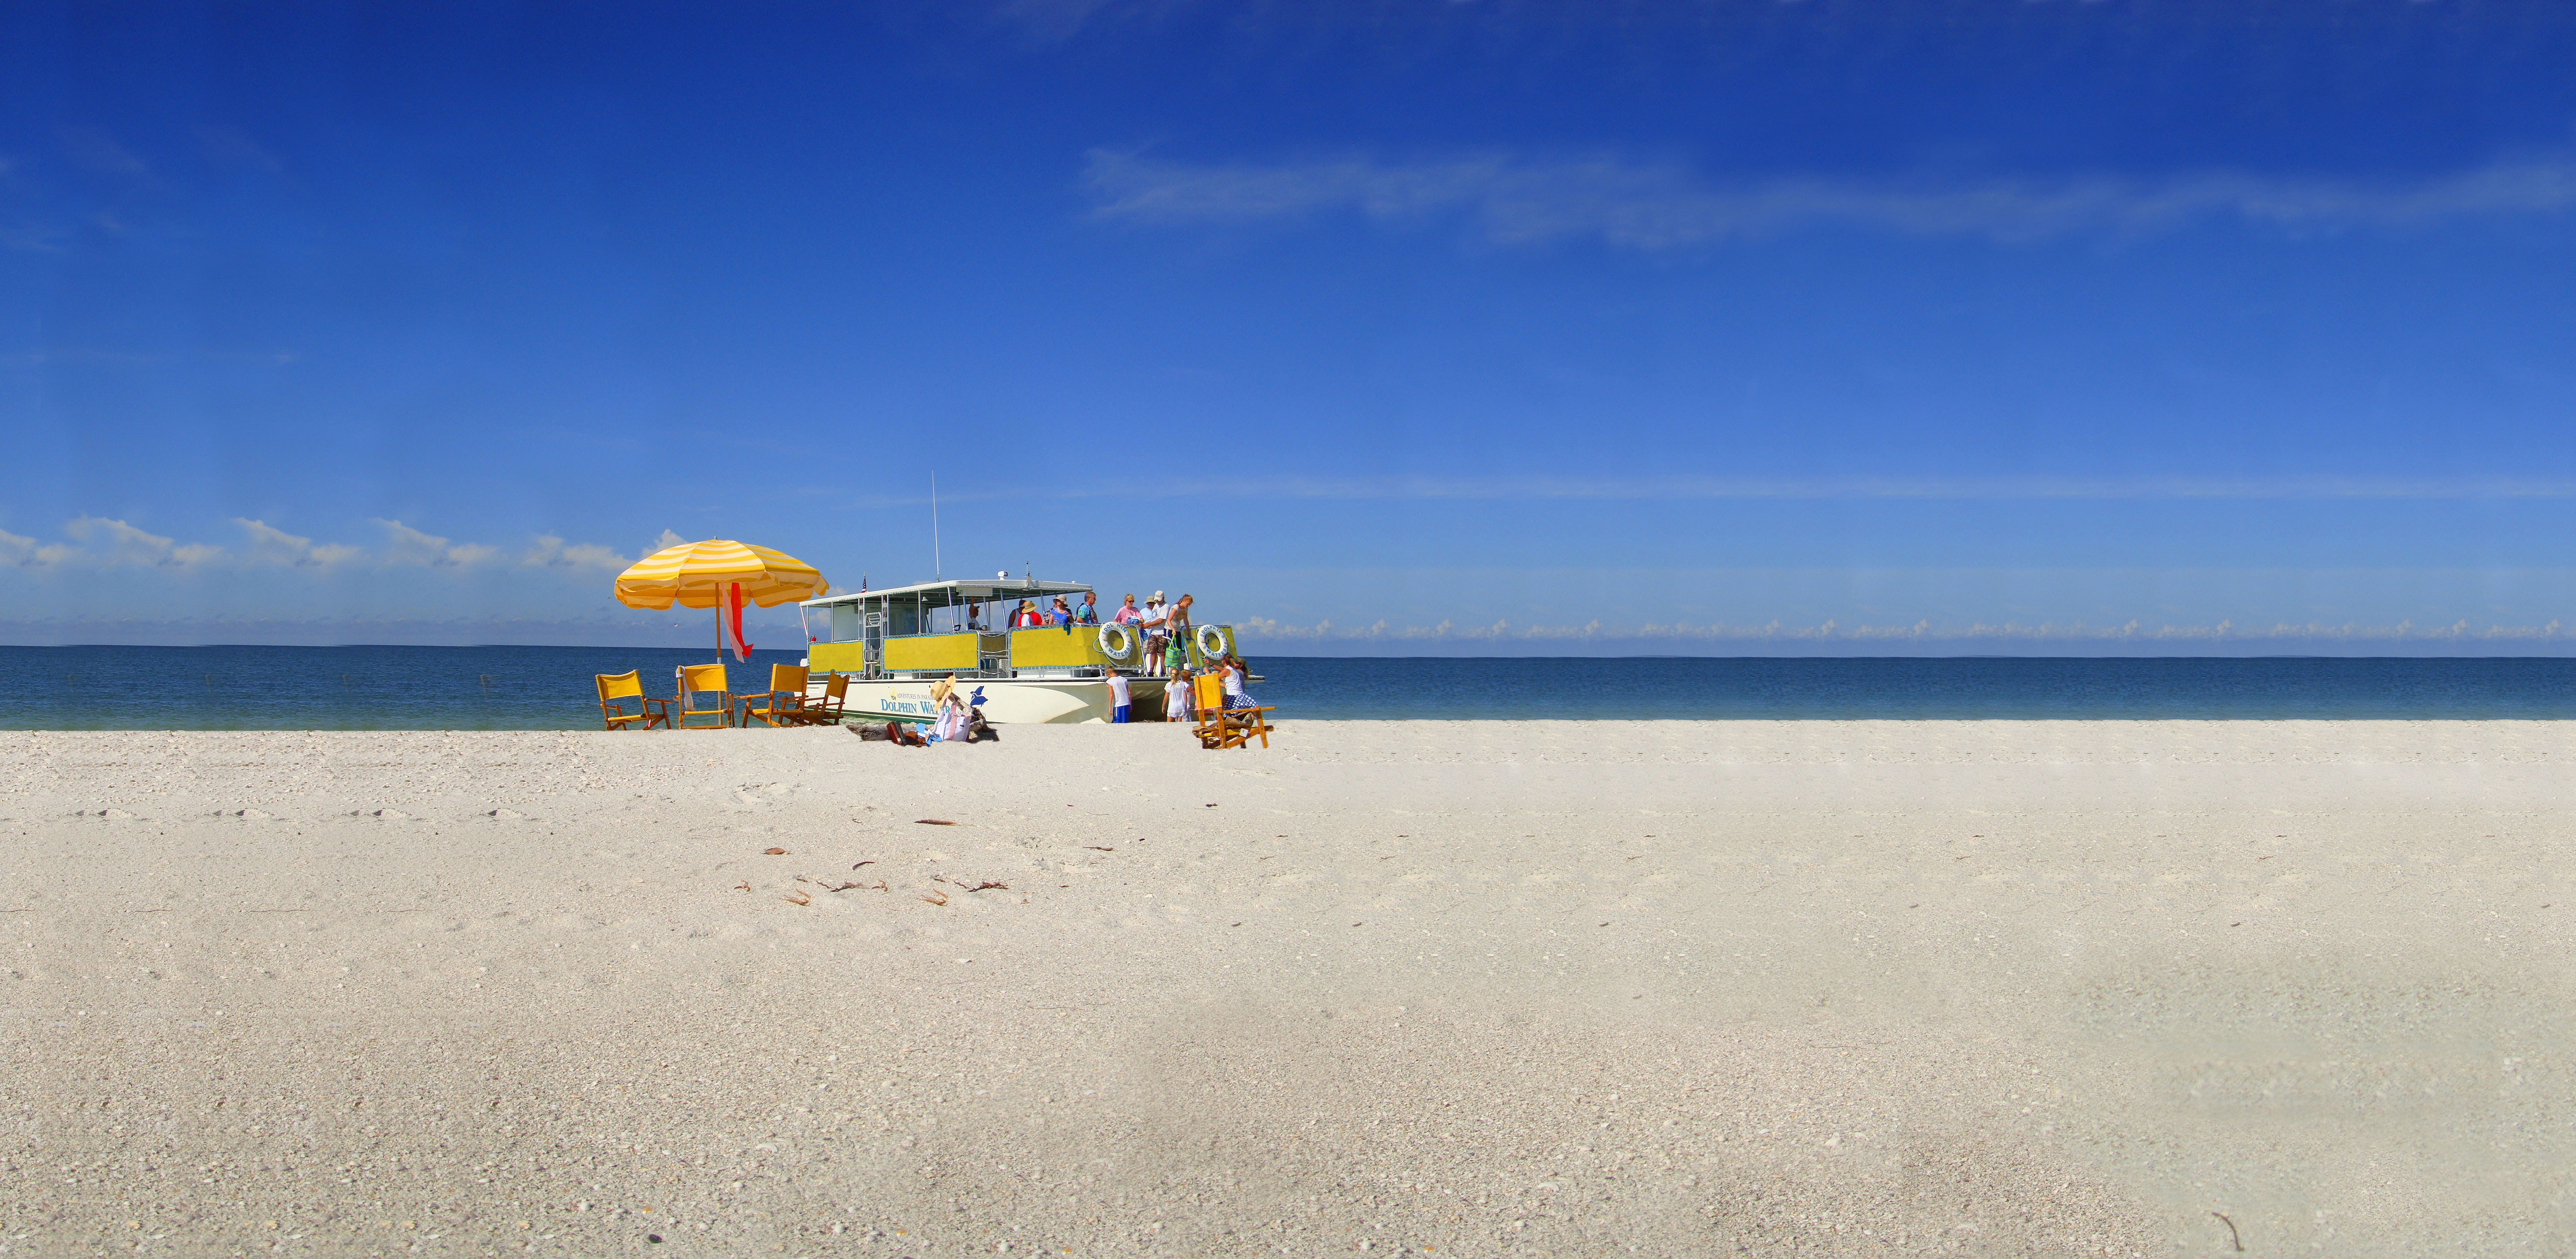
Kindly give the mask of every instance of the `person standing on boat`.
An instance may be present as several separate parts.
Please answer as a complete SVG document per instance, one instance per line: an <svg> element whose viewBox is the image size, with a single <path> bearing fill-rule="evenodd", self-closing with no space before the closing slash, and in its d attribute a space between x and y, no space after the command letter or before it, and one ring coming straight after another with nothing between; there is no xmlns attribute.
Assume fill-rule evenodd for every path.
<svg viewBox="0 0 2576 1259"><path fill-rule="evenodd" d="M1099 621L1094 593L1086 590L1083 594L1081 607L1076 610L1075 623L1084 626L1098 626Z"/></svg>
<svg viewBox="0 0 2576 1259"><path fill-rule="evenodd" d="M1123 596L1122 605L1112 614L1111 623L1124 626L1132 625L1142 620L1142 613L1136 608L1135 597L1131 592Z"/></svg>
<svg viewBox="0 0 2576 1259"><path fill-rule="evenodd" d="M1114 668L1104 669L1111 706L1108 721L1113 724L1126 724L1130 722L1131 708L1131 693L1129 681Z"/></svg>
<svg viewBox="0 0 2576 1259"><path fill-rule="evenodd" d="M1145 635L1147 652L1147 665L1150 675L1160 675L1162 668L1160 663L1167 625L1168 611L1163 602L1163 591L1154 591L1143 609L1139 624Z"/></svg>
<svg viewBox="0 0 2576 1259"><path fill-rule="evenodd" d="M1194 601L1190 594L1184 593L1169 606L1166 617L1166 630L1171 644L1182 649L1183 658L1187 660L1191 630L1191 611Z"/></svg>

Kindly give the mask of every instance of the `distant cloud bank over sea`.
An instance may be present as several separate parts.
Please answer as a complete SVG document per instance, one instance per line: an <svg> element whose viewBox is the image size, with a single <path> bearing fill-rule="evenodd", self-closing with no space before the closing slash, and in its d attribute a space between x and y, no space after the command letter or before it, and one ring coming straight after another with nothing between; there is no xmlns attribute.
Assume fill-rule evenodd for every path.
<svg viewBox="0 0 2576 1259"><path fill-rule="evenodd" d="M1577 627L1515 624L1406 626L1290 625L1255 617L1241 626L1247 651L1292 655L1345 656L1934 656L1967 655L2044 656L2576 656L2576 636L2556 620L2540 626L2476 625L2464 620L2445 626L2275 625L2152 625L2136 621L2112 627L2074 623L1875 626L1828 621L1814 625L1643 625L1627 630L1593 623Z"/></svg>

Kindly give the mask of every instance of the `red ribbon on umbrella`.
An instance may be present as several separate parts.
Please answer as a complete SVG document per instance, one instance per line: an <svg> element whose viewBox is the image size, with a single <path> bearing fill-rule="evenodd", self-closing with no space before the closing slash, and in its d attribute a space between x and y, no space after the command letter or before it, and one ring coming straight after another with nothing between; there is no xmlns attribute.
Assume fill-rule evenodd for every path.
<svg viewBox="0 0 2576 1259"><path fill-rule="evenodd" d="M730 625L737 662L747 661L748 652L753 648L744 638L741 620L744 603L744 596L740 582L727 585L727 603L730 614Z"/></svg>

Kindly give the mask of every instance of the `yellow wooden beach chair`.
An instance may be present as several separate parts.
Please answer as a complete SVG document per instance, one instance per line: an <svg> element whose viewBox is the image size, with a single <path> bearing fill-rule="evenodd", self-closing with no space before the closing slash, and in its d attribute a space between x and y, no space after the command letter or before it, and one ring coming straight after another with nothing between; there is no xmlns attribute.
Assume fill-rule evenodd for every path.
<svg viewBox="0 0 2576 1259"><path fill-rule="evenodd" d="M779 727L804 723L808 704L807 687L809 672L806 666L780 664L772 667L769 688L765 693L740 697L736 704L739 721L745 727L755 718L774 727Z"/></svg>
<svg viewBox="0 0 2576 1259"><path fill-rule="evenodd" d="M723 728L732 724L735 697L729 692L725 665L721 663L680 666L679 671L679 694L671 704L677 709L677 717L668 727L675 729L702 729ZM711 692L717 696L718 707L703 709L690 707L695 695ZM691 725L691 718L714 717L716 723L711 726Z"/></svg>
<svg viewBox="0 0 2576 1259"><path fill-rule="evenodd" d="M846 711L846 696L849 674L832 672L825 687L824 694L801 709L798 718L803 724L828 725L840 724Z"/></svg>
<svg viewBox="0 0 2576 1259"><path fill-rule="evenodd" d="M626 727L628 723L642 723L634 728L649 729L656 724L669 728L669 701L645 697L642 692L639 670L617 675L594 675L607 731L615 731ZM632 700L639 710L630 714L624 710L625 702Z"/></svg>
<svg viewBox="0 0 2576 1259"><path fill-rule="evenodd" d="M1195 731L1204 743L1213 738L1222 710L1222 682L1212 674L1191 676L1188 680L1191 707L1196 724Z"/></svg>
<svg viewBox="0 0 2576 1259"><path fill-rule="evenodd" d="M1192 695L1199 719L1194 731L1205 749L1248 747L1252 739L1257 737L1265 749L1271 728L1264 715L1274 707L1264 706L1231 710L1225 709L1221 679L1211 672L1194 680Z"/></svg>

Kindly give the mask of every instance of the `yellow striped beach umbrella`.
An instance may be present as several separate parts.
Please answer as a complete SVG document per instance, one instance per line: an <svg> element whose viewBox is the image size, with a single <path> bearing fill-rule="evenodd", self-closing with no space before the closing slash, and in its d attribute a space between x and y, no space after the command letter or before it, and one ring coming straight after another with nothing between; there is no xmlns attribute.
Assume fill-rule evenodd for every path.
<svg viewBox="0 0 2576 1259"><path fill-rule="evenodd" d="M816 568L774 549L727 540L715 539L676 545L652 554L619 575L614 585L617 600L629 607L661 609L677 604L692 608L714 608L727 602L727 586L740 585L744 599L763 607L817 597L829 591L828 583Z"/></svg>
<svg viewBox="0 0 2576 1259"><path fill-rule="evenodd" d="M828 583L816 568L774 549L727 540L713 539L668 547L649 556L619 575L614 584L615 597L628 607L666 609L675 603L689 608L718 608L718 645L722 647L726 608L731 614L737 659L746 658L751 645L742 636L740 609L747 602L763 607L816 597L829 591Z"/></svg>

